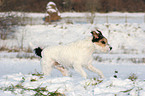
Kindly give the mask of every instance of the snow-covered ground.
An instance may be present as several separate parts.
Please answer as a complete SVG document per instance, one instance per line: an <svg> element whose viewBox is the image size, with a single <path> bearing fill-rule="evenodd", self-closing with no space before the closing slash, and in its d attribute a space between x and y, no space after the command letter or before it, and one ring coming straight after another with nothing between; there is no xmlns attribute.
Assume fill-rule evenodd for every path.
<svg viewBox="0 0 145 96"><path fill-rule="evenodd" d="M91 35L90 33L92 29L96 28L102 31L105 36L108 40L113 49L110 53L101 53L96 51L94 54L94 58L93 65L97 68L103 71L106 78L103 81L99 79L97 74L85 70L90 78L86 79L82 78L79 74L72 69L70 69L70 77L63 77L58 70L54 69L51 76L41 76L43 77L32 75L34 73L41 72L40 58L36 57L34 53L16 52L8 52L4 51L0 52L0 90L0 96L16 96L14 95L23 96L28 96L36 94L36 91L32 90L25 90L28 89L32 89L42 87L44 87L51 92L57 91L66 95L67 96L129 96L145 96L145 74L144 76L145 70L145 23L142 21L135 22L137 21L133 19L130 19L132 23L113 23L113 19L110 19L112 23L101 23L97 24L97 23L92 24L88 23L72 23L74 24L63 23L63 21L58 21L62 23L45 24L41 25L41 23L36 25L17 26L15 27L16 31L14 37L6 40L0 40L0 47L4 46L9 49L24 47L24 49L28 49L30 41L33 45L37 47L39 46L43 48L56 45L65 44L84 38ZM138 21L139 19L143 19L144 13L114 13L104 14L96 13L97 16L112 16L115 18L119 18L119 16L131 16L138 17ZM62 13L62 17L65 18L69 17L70 21L74 22L71 16L77 18L84 17L85 13ZM28 16L33 17L42 17L46 14L34 13L36 14L29 13ZM130 81L129 76L132 78L136 78L138 79ZM42 92L43 94L47 94L49 92ZM113 78L115 74L118 78ZM21 87L15 86L19 84Z"/></svg>
<svg viewBox="0 0 145 96"><path fill-rule="evenodd" d="M95 61L93 63L94 66L102 70L106 78L100 83L100 81L92 79L90 78L98 78L97 74L95 74L86 70L89 76L89 78L87 79L83 79L78 73L71 69L70 72L70 77L63 77L60 72L55 69L52 71L52 75L48 77L44 76L40 78L40 76L33 76L32 73L42 72L41 71L39 60L35 59L30 60L30 59L7 58L1 58L0 63L1 76L0 83L1 88L6 88L10 86L15 86L19 84L20 84L25 88L32 88L44 87L51 92L58 90L58 92L63 93L67 96L114 96L115 94L119 96L129 96L127 95L134 96L144 96L145 94L145 80L144 82L145 74L144 76L145 70L145 65L139 64L141 65L133 64L100 64L99 62ZM10 91L4 90L6 91L0 91L1 96L12 96L16 95L21 96L21 95L28 96L35 94L37 92L30 90L24 90L21 88L14 87L14 91ZM133 72L137 77L139 79L132 81L129 78L131 75L133 79ZM114 75L117 75L117 78L114 78ZM115 73L116 70L119 73ZM48 94L45 91L44 94ZM36 80L37 81L32 81L32 80Z"/></svg>
<svg viewBox="0 0 145 96"><path fill-rule="evenodd" d="M88 36L91 36L90 32L94 29L96 28L102 31L105 36L108 40L108 41L111 45L113 47L113 51L110 53L122 53L126 54L130 53L135 54L140 54L145 53L145 44L144 46L145 37L144 39L145 33L145 25L144 23L140 24L135 23L133 24L62 24L42 25L32 25L20 26L16 27L17 32L15 32L15 37L12 38L14 39L0 40L1 45L0 46L5 46L9 48L15 47L19 47L23 46L24 48L28 48L30 42L36 46L37 47L39 46L43 48L48 46L52 46L56 45L69 43L75 41L79 39L82 39Z"/></svg>
<svg viewBox="0 0 145 96"><path fill-rule="evenodd" d="M94 24L98 24L111 23L117 24L124 23L139 23L137 24L145 23L145 13L128 13L126 12L122 13L118 12L102 13L97 13L93 14L93 16L92 15L90 12L81 12L83 13L75 12L63 12L65 13L60 13L60 14L62 18L60 21L61 22L57 22L58 24L63 23L83 24L87 24L91 22L92 18L94 15L93 22ZM24 24L36 25L41 24L45 24L45 21L44 23L43 19L46 15L47 17L47 13L35 13L19 12L11 12L11 13L9 12L5 13L7 12L1 12L0 15L0 17L10 15L14 16L18 16L22 17L23 20L22 20Z"/></svg>

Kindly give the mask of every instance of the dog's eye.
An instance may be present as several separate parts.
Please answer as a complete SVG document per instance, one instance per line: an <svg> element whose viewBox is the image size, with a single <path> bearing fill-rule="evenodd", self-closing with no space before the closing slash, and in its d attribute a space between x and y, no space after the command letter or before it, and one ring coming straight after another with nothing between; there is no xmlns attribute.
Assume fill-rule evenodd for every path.
<svg viewBox="0 0 145 96"><path fill-rule="evenodd" d="M101 41L102 44L105 44L105 41Z"/></svg>

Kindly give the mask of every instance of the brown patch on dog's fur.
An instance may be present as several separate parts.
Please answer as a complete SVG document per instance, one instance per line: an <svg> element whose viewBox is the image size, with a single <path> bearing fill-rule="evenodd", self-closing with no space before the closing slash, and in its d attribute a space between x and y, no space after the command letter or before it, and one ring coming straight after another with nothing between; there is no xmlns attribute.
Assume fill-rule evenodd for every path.
<svg viewBox="0 0 145 96"><path fill-rule="evenodd" d="M106 38L102 35L101 31L97 30L98 31L93 31L91 32L93 37L92 42L99 46L104 47L108 44L108 42Z"/></svg>
<svg viewBox="0 0 145 96"><path fill-rule="evenodd" d="M62 74L63 76L67 76L68 74L67 70L61 65L57 62L54 63L55 68L59 70Z"/></svg>
<svg viewBox="0 0 145 96"><path fill-rule="evenodd" d="M108 43L107 39L105 37L101 39L97 42L93 42L97 45L103 47L105 47Z"/></svg>
<svg viewBox="0 0 145 96"><path fill-rule="evenodd" d="M94 31L91 32L94 38L99 38L99 34Z"/></svg>

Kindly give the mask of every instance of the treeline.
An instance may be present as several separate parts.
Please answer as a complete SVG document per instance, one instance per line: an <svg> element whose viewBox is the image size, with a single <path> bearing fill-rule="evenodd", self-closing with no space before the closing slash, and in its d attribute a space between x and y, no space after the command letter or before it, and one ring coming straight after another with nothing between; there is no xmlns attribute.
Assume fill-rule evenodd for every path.
<svg viewBox="0 0 145 96"><path fill-rule="evenodd" d="M51 0L52 1L55 3L56 3L57 7L61 12L68 11L85 12L83 11L104 12L117 11L124 12L128 11L129 12L145 12L145 0ZM34 12L45 12L46 10L46 6L47 4L50 0L0 0L1 2L0 7L0 11L17 11Z"/></svg>

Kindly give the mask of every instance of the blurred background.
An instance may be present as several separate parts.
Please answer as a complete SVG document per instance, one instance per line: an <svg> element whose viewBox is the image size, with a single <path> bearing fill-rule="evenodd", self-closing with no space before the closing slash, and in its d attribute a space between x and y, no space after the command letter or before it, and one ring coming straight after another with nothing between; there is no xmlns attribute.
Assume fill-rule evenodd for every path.
<svg viewBox="0 0 145 96"><path fill-rule="evenodd" d="M109 56L100 55L96 56L96 60L105 63L102 61L110 62L121 62L125 61L126 62L130 61L134 63L145 63L145 56L144 58L145 50L145 0L0 0L0 51L19 52L23 51L33 53L29 45L29 41L43 48L47 46L59 45L68 43L89 35L91 28L96 27L101 30L112 46L113 48L112 54ZM19 56L22 57L24 56Z"/></svg>
<svg viewBox="0 0 145 96"><path fill-rule="evenodd" d="M16 11L33 12L45 12L46 6L47 3L51 1L55 2L56 5L60 12L71 11L82 12L87 11L85 12L89 11L106 12L115 11L126 12L145 12L145 0L0 0L0 10L1 12L6 11Z"/></svg>

